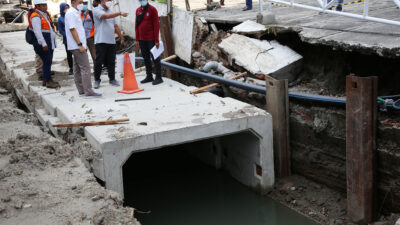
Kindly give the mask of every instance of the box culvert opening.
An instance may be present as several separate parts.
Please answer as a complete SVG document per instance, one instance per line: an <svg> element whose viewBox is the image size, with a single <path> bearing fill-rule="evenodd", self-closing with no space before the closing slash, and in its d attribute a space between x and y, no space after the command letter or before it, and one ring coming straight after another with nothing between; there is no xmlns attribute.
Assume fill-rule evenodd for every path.
<svg viewBox="0 0 400 225"><path fill-rule="evenodd" d="M260 157L258 149L259 138L249 131L183 144L176 145L148 151L143 151L132 154L123 167L123 173L125 204L135 208L135 217L145 224L243 224L315 224L304 217L276 202L246 187L257 181L263 171L260 165L255 163Z"/></svg>

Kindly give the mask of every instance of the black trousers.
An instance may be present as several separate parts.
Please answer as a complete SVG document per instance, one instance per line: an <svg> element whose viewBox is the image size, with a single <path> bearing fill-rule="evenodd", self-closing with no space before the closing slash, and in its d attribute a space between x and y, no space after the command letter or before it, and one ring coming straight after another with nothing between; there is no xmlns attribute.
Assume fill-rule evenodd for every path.
<svg viewBox="0 0 400 225"><path fill-rule="evenodd" d="M110 80L115 80L115 67L116 49L116 45L114 44L110 44L100 43L95 45L96 51L96 56L94 72L94 76L96 81L101 81L100 77L102 70L102 64L105 64L108 68L108 76Z"/></svg>
<svg viewBox="0 0 400 225"><path fill-rule="evenodd" d="M142 55L144 59L146 70L147 77L148 76L152 76L152 65L151 60L153 61L155 65L156 75L156 79L162 78L161 77L161 66L160 57L158 57L155 61L150 51L155 45L155 41L146 41L140 40L139 43Z"/></svg>
<svg viewBox="0 0 400 225"><path fill-rule="evenodd" d="M73 67L73 60L71 51L68 50L67 44L63 44L65 45L65 49L67 54L67 58L69 69L71 69L72 71Z"/></svg>

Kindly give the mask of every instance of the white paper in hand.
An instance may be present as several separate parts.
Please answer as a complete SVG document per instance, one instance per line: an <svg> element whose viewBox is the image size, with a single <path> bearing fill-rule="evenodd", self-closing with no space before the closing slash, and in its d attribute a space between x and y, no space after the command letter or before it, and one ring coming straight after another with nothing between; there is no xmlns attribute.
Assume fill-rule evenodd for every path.
<svg viewBox="0 0 400 225"><path fill-rule="evenodd" d="M155 45L151 50L150 50L154 58L155 59L156 59L162 54L164 50L164 46L162 41L160 41L159 44L159 48L157 49Z"/></svg>

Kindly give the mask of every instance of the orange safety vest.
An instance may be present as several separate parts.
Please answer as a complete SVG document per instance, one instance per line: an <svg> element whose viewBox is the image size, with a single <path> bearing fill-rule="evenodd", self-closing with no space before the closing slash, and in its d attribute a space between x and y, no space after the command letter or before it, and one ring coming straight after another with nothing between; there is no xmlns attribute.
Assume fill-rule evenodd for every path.
<svg viewBox="0 0 400 225"><path fill-rule="evenodd" d="M29 20L29 27L32 31L33 29L32 23L31 21L34 17L39 16L40 16L41 22L41 28L42 32L50 32L51 29L50 26L54 29L53 27L53 23L48 13L46 13L47 17L47 21L46 19L43 15L39 13L35 10L31 15Z"/></svg>
<svg viewBox="0 0 400 225"><path fill-rule="evenodd" d="M81 14L81 18L84 24L86 22L84 21L89 21L89 19L92 24L92 27L90 31L90 37L94 37L95 32L94 28L95 29L93 21L91 17L90 18L90 14L88 10L86 14L82 14L82 11Z"/></svg>

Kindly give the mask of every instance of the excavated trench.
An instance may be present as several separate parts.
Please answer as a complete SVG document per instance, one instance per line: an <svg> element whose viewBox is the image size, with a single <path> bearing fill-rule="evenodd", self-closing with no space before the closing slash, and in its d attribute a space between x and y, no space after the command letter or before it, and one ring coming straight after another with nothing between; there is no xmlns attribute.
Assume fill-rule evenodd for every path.
<svg viewBox="0 0 400 225"><path fill-rule="evenodd" d="M400 94L400 58L383 57L379 55L339 46L316 45L303 42L296 32L291 31L275 34L265 34L257 38L267 40L276 40L282 44L288 46L298 53L303 56L303 68L296 79L289 83L289 91L337 97L345 97L345 75L353 74L360 76L378 76L379 81L378 96ZM344 105L333 105L329 103L324 104L296 99L290 99L290 136L292 172L345 194L346 190L345 112ZM377 173L376 180L379 213L386 215L395 212L400 212L400 204L395 200L400 198L400 183L399 156L400 144L398 140L400 136L400 111L383 108L379 108L378 117L377 148ZM226 58L217 47L219 42L233 26L224 24L216 24L220 30L218 35L212 32L196 40L203 45L196 45L195 50L201 53L205 61L214 60L221 62L227 67L235 71L244 71L240 68L228 66ZM262 109L266 109L265 96L229 87L223 87L219 95L238 99L254 105ZM188 85L204 86L210 82L181 74L177 76L178 80ZM195 60L193 68L197 69L201 68L202 63ZM253 78L258 78L254 75L249 74Z"/></svg>

